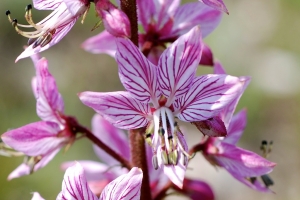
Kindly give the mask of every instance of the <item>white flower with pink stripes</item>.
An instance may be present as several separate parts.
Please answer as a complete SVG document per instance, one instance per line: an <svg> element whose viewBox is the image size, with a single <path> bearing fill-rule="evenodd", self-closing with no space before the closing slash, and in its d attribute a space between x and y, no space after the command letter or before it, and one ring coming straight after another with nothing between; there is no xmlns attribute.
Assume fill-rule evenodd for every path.
<svg viewBox="0 0 300 200"><path fill-rule="evenodd" d="M194 27L191 31L181 36L162 53L157 66L153 65L130 40L122 38L117 38L117 50L116 57L119 67L119 75L122 83L127 91L111 92L106 93L92 92L83 92L79 94L80 100L86 105L92 108L98 113L117 127L123 129L129 129L146 128L146 141L152 146L154 154L153 161L154 168L162 167L165 173L171 180L177 186L181 187L185 172L189 155L187 154L188 148L182 133L176 121L176 118L186 122L191 122L205 120L217 115L222 109L239 95L244 83L239 78L227 75L220 75L212 74L196 77L195 74L201 57L203 46L200 29L199 27Z"/></svg>

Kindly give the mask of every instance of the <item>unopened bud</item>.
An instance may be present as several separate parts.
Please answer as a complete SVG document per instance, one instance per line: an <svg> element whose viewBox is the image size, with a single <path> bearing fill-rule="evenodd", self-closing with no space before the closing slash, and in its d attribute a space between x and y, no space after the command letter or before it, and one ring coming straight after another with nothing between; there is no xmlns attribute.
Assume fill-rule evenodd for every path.
<svg viewBox="0 0 300 200"><path fill-rule="evenodd" d="M120 10L107 0L99 0L96 4L96 10L99 15L102 18L105 29L111 34L117 37L128 37L128 39L131 35L130 24L130 22L127 16L124 12Z"/></svg>

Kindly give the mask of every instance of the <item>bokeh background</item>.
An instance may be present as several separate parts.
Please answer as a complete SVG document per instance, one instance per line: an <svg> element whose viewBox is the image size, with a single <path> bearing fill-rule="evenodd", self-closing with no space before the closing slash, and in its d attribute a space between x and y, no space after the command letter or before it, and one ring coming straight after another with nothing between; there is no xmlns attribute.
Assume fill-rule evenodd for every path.
<svg viewBox="0 0 300 200"><path fill-rule="evenodd" d="M263 139L274 141L274 147L269 159L277 163L276 169L270 175L276 183L272 188L277 194L265 194L254 191L236 181L224 169L216 169L208 164L199 153L191 163L187 175L191 177L197 177L208 182L212 186L217 199L225 200L242 199L282 200L283 199L296 200L300 198L300 103L300 0L224 0L230 12L229 16L225 15L219 27L209 36L205 40L211 47L217 59L221 61L229 74L238 76L245 75L251 76L252 80L241 100L237 109L248 108L248 125L239 143L241 147L260 153L259 146ZM49 60L50 70L55 77L60 91L65 101L65 112L76 117L82 124L89 126L94 112L79 102L76 93L83 91L111 91L124 90L117 76L117 66L114 59L106 55L93 55L84 51L80 46L85 39L100 32L101 28L91 32L91 29L97 21L92 7L83 26L79 20L69 34L57 45L41 54ZM0 4L0 64L0 134L12 128L16 128L35 121L39 120L35 112L35 100L31 91L31 79L35 74L31 59L24 59L14 64L15 59L19 54L27 40L16 33L5 16L5 10L10 9L13 17L24 23L24 8L30 1L20 0L16 1L2 0ZM68 152L61 152L45 167L32 175L13 180L7 181L8 174L22 162L23 158L14 158L0 157L0 200L31 199L31 192L39 191L45 199L55 199L60 190L64 172L60 170L60 164L64 161L87 159L97 160L89 141L82 139L74 144ZM193 127L183 123L190 146L196 141L200 141L201 134ZM46 16L50 12L33 10L33 16L36 22ZM199 67L199 74L213 72L210 68Z"/></svg>

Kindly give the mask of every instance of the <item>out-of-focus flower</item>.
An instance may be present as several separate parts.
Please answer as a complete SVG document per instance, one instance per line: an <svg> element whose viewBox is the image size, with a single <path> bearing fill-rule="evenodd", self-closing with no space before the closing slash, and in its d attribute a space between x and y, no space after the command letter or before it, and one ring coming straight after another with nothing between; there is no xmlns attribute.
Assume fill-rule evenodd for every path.
<svg viewBox="0 0 300 200"><path fill-rule="evenodd" d="M236 144L241 136L245 128L246 124L246 110L242 110L232 117L236 107L236 105L240 97L240 94L236 99L225 108L219 115L226 125L227 133L227 137L223 138L207 138L207 140L202 143L203 154L205 157L211 164L225 168L233 177L250 187L257 190L265 192L270 191L267 187L265 187L256 179L251 177L256 177L264 175L269 173L272 171L276 164L267 160L264 158L250 151L237 147L236 148ZM218 61L215 66L215 73L225 73L225 71L221 65ZM245 88L241 89L244 90Z"/></svg>
<svg viewBox="0 0 300 200"><path fill-rule="evenodd" d="M72 125L73 119L65 116L64 113L64 105L63 100L57 88L55 80L48 70L48 61L44 58L38 60L38 56L33 58L36 69L36 77L33 79L32 84L34 92L37 102L36 106L37 114L43 121L34 122L19 128L10 130L2 135L1 138L5 144L16 150L25 154L26 156L23 163L9 175L8 179L16 178L25 175L27 175L45 166L58 152L63 146L72 144L75 138L75 135L72 129Z"/></svg>
<svg viewBox="0 0 300 200"><path fill-rule="evenodd" d="M96 0L95 3L96 10L98 14L102 19L105 28L107 32L116 37L126 37L130 38L131 34L130 26L130 22L126 14L111 3L110 1L106 0Z"/></svg>
<svg viewBox="0 0 300 200"><path fill-rule="evenodd" d="M42 197L41 196L38 192L33 192L33 196L31 200L46 200Z"/></svg>
<svg viewBox="0 0 300 200"><path fill-rule="evenodd" d="M28 5L26 8L25 18L29 25L23 25L18 23L16 19L11 19L9 10L7 13L9 20L15 28L18 33L23 36L29 38L28 44L29 46L17 57L16 61L23 58L27 57L45 50L56 44L68 33L75 23L79 17L83 15L88 9L90 4L90 0L33 0L33 4L36 9L41 10L53 10L53 12L40 22L35 23L32 18L32 6ZM18 28L32 28L37 29L34 31L24 31Z"/></svg>
<svg viewBox="0 0 300 200"><path fill-rule="evenodd" d="M201 56L202 46L200 28L195 26L191 31L183 35L165 50L161 56L159 61L158 66L153 65L130 40L121 38L117 39L118 50L116 56L119 67L119 75L122 82L127 91L103 93L91 92L84 92L79 94L80 100L86 105L92 108L106 119L119 128L126 129L134 129L147 127L146 134L146 139L153 149L154 154L153 159L154 168L162 167L165 173L175 185L181 188L186 168L188 156L188 147L175 119L176 117L183 121L189 122L205 120L216 115L238 95L244 84L239 78L226 75L208 75L195 77L195 73Z"/></svg>
<svg viewBox="0 0 300 200"><path fill-rule="evenodd" d="M138 168L134 167L126 174L120 176L106 186L101 194L99 200L114 199L127 199L140 200L140 190L142 182L143 175L142 171ZM64 176L64 179L62 185L62 190L57 197L57 200L69 199L84 200L98 200L98 198L90 189L87 182L82 166L77 162L76 164L69 168L67 170Z"/></svg>
<svg viewBox="0 0 300 200"><path fill-rule="evenodd" d="M201 25L202 34L203 38L214 30L219 23L222 15L222 13L205 5L205 4L197 2L180 5L180 1L176 0L161 0L163 1L155 0L153 1L137 0L138 12L138 17L139 21L142 26L144 31L139 34L139 46L142 51L153 64L157 65L160 56L166 47L166 43L175 41L180 36L186 33L196 25ZM105 31L87 40L81 46L88 51L94 53L107 53L112 56L114 56L116 50L115 37ZM204 51L205 59L202 64L210 64L209 60L212 60L212 56L208 51Z"/></svg>
<svg viewBox="0 0 300 200"><path fill-rule="evenodd" d="M202 2L207 5L213 8L226 13L229 14L228 10L225 5L223 1L224 0L200 0L198 1Z"/></svg>

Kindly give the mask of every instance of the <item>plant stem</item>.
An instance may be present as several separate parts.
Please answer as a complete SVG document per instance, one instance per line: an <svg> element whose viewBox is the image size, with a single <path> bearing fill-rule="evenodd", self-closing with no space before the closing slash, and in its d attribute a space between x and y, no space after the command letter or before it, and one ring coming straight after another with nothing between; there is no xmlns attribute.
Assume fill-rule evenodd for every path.
<svg viewBox="0 0 300 200"><path fill-rule="evenodd" d="M141 191L141 195L140 199L147 200L151 200L151 193L149 181L149 172L148 168L146 151L145 146L145 142L144 137L142 133L146 130L142 129L137 129L135 130L130 130L129 132L129 136L131 148L131 152L132 160L133 165L138 167L142 169L143 173L143 177Z"/></svg>
<svg viewBox="0 0 300 200"><path fill-rule="evenodd" d="M137 46L138 46L138 28L137 17L137 13L136 0L121 0L121 8L124 13L128 16L130 22L131 30L131 38L130 38L133 43Z"/></svg>
<svg viewBox="0 0 300 200"><path fill-rule="evenodd" d="M91 132L91 131L84 127L80 125L79 125L76 127L78 131L82 133L95 144L119 162L125 167L129 170L133 167L131 163L127 160L125 159L104 143Z"/></svg>

